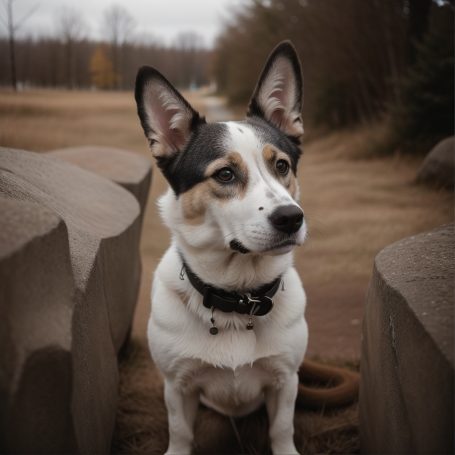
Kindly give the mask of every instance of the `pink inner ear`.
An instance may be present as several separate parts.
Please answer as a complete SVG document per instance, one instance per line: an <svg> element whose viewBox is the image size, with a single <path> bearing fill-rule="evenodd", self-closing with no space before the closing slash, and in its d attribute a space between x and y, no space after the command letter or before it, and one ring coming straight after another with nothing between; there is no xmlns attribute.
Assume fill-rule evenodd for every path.
<svg viewBox="0 0 455 455"><path fill-rule="evenodd" d="M276 108L271 114L270 117L271 122L279 128L281 128L285 125L286 121L285 117L285 113L284 109L280 108Z"/></svg>
<svg viewBox="0 0 455 455"><path fill-rule="evenodd" d="M174 117L182 114L176 109L168 109L170 110L163 109L160 113L159 119L158 119L160 126L162 136L163 134L163 139L167 142L169 146L175 150L178 150L185 145L184 133L180 128L171 127L172 121Z"/></svg>
<svg viewBox="0 0 455 455"><path fill-rule="evenodd" d="M171 144L171 145L175 150L179 150L185 146L186 142L185 137L183 132L177 129L171 129L169 132L169 140Z"/></svg>
<svg viewBox="0 0 455 455"><path fill-rule="evenodd" d="M178 150L185 145L185 137L186 115L185 108L179 109L177 105L166 105L162 98L165 88L157 84L158 85L149 85L146 94L146 100L145 104L149 121L154 132L155 140L161 145L163 150L167 150L169 152ZM169 96L170 102L174 101L170 94Z"/></svg>
<svg viewBox="0 0 455 455"><path fill-rule="evenodd" d="M269 114L269 120L280 129L286 133L299 138L303 133L303 127L300 113L292 111L291 102L292 104L293 94L288 91L293 89L289 83L283 84L281 88L273 91L271 95L276 101L275 106Z"/></svg>
<svg viewBox="0 0 455 455"><path fill-rule="evenodd" d="M281 128L285 126L288 120L287 116L289 115L290 106L289 105L291 101L289 91L291 87L287 79L283 78L280 83L280 87L273 91L270 96L271 98L275 98L276 102L276 106L270 114L270 120L276 125Z"/></svg>

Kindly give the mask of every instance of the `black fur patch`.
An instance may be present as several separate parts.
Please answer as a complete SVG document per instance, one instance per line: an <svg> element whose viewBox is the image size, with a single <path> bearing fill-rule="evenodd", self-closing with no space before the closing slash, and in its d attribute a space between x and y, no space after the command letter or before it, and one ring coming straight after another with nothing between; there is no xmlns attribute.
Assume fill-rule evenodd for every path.
<svg viewBox="0 0 455 455"><path fill-rule="evenodd" d="M198 125L184 149L172 157L166 159L162 159L159 165L163 173L177 196L187 191L206 178L204 174L207 167L210 163L226 154L227 150L224 145L227 133L227 129L224 124L214 123Z"/></svg>
<svg viewBox="0 0 455 455"><path fill-rule="evenodd" d="M291 161L291 168L295 175L296 174L298 161L302 153L300 146L294 139L288 136L265 120L259 117L254 116L247 118L246 123L252 127L255 133L260 137L264 144L268 143L273 145L288 155Z"/></svg>

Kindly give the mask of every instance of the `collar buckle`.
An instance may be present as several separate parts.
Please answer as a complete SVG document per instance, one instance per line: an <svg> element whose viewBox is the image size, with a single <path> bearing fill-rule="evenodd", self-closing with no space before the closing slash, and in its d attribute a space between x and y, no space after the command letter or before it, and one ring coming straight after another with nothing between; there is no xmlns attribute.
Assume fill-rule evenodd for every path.
<svg viewBox="0 0 455 455"><path fill-rule="evenodd" d="M249 304L254 303L252 304L260 303L262 303L261 302L260 298L256 297L252 297L251 294L252 293L246 293L244 297L243 296L243 301L247 300L248 305Z"/></svg>

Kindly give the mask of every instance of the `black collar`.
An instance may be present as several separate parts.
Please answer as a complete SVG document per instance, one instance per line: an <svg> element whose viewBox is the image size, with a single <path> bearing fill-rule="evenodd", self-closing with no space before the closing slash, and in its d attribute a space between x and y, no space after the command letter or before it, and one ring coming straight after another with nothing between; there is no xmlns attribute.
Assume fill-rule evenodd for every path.
<svg viewBox="0 0 455 455"><path fill-rule="evenodd" d="M260 316L268 314L271 310L273 306L272 298L276 293L281 282L281 277L276 278L275 280L259 288L243 294L235 292L229 292L215 287L205 283L192 271L182 258L183 266L182 271L185 270L187 277L192 285L203 297L203 304L206 308L219 310L226 313L235 312L252 316Z"/></svg>

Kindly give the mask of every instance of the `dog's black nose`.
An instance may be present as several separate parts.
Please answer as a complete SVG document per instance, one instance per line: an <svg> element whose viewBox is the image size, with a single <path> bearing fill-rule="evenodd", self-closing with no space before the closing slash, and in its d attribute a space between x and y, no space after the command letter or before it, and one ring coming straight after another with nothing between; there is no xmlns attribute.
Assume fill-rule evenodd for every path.
<svg viewBox="0 0 455 455"><path fill-rule="evenodd" d="M291 204L291 205L280 206L271 214L269 218L273 226L278 230L285 233L290 234L297 232L302 225L304 216L303 212L300 208L296 206Z"/></svg>

